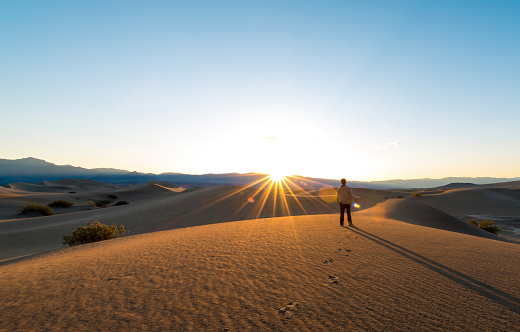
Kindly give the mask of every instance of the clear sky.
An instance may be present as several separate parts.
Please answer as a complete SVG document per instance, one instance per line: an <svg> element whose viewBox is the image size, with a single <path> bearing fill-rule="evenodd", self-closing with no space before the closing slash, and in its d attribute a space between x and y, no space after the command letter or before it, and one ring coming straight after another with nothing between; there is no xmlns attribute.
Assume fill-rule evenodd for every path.
<svg viewBox="0 0 520 332"><path fill-rule="evenodd" d="M51 1L0 1L0 159L15 159L32 156L56 163L92 168L109 167L145 172L220 173L271 172L328 178L345 177L350 180L374 180L458 176L519 177L520 169L520 1L417 1L366 0L316 1Z"/></svg>

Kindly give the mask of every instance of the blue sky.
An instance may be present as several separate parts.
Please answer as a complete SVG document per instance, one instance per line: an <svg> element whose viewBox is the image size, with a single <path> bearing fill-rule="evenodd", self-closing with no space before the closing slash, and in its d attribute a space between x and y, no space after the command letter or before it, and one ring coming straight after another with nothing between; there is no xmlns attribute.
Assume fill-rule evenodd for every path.
<svg viewBox="0 0 520 332"><path fill-rule="evenodd" d="M330 178L341 177L357 180L459 176L520 177L520 92L520 1L272 1L0 1L0 109L1 115L0 158L12 159L32 156L56 163L87 167L111 167L147 172L219 173L228 172L272 172Z"/></svg>

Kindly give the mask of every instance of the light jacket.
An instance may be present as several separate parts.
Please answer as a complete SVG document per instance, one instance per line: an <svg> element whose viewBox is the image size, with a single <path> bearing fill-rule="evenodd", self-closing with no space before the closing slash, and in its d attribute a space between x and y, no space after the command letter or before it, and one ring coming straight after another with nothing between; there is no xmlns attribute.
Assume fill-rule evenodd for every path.
<svg viewBox="0 0 520 332"><path fill-rule="evenodd" d="M342 204L349 204L353 202L354 200L350 187L346 186L347 185L342 185L337 191L337 201Z"/></svg>

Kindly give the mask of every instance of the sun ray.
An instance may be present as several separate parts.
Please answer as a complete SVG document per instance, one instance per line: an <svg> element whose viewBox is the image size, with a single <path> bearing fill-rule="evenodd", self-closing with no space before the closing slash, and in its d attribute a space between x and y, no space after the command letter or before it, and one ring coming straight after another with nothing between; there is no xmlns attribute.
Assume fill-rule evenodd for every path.
<svg viewBox="0 0 520 332"><path fill-rule="evenodd" d="M330 209L330 206L328 205L324 202L318 197L313 196L308 193L302 188L288 178L285 180L291 184L297 188L297 189L302 190L302 194L307 197L319 204L323 207Z"/></svg>
<svg viewBox="0 0 520 332"><path fill-rule="evenodd" d="M279 183L282 194L282 202L284 205L286 213L286 215L291 216L291 215L288 203L286 197L283 187L283 185L284 181L283 180Z"/></svg>
<svg viewBox="0 0 520 332"><path fill-rule="evenodd" d="M248 185L244 187L242 187L234 191L229 194L222 197L216 200L202 206L188 213L178 217L171 221L174 223L192 216L218 203L224 200L245 190L263 181L269 180L269 176L265 176L265 177L259 180L255 181Z"/></svg>
<svg viewBox="0 0 520 332"><path fill-rule="evenodd" d="M320 185L321 186L323 186L327 185L327 184L312 180L310 180L310 179L299 176L290 176L293 178L297 179L301 181L305 181Z"/></svg>
<svg viewBox="0 0 520 332"><path fill-rule="evenodd" d="M255 219L264 218L268 216L274 217L279 216L287 216L298 215L302 213L306 215L315 210L321 211L325 208L332 211L330 204L326 204L320 197L309 192L297 183L303 181L311 182L315 184L323 185L325 184L298 176L289 176L278 173L272 173L252 182L245 186L225 193L220 197L198 208L171 220L174 223L199 213L221 202L250 188L255 188L254 192L250 190L246 201L240 201L239 206L230 216L229 221L233 220L247 205L252 204L250 214ZM266 211L267 206L272 207L272 211ZM298 206L301 210L301 212L294 211ZM303 183L304 187L308 187L310 185ZM268 204L270 199L273 200L272 204Z"/></svg>
<svg viewBox="0 0 520 332"><path fill-rule="evenodd" d="M264 182L256 191L253 195L249 197L247 201L242 204L235 212L231 217L231 219L237 215L243 208L249 204L254 203L254 201L255 197L270 183L269 178L268 180L267 177L263 179L264 181ZM250 199L254 200L252 201L251 203Z"/></svg>
<svg viewBox="0 0 520 332"><path fill-rule="evenodd" d="M275 183L274 181L270 181L269 183L269 187L264 193L262 202L257 214L256 219L258 219L260 215L263 210L263 208L265 205L267 201L267 199L272 189L274 183Z"/></svg>
<svg viewBox="0 0 520 332"><path fill-rule="evenodd" d="M273 180L274 186L273 206L272 216L275 217L276 215L276 208L278 197L278 192L279 180L277 181Z"/></svg>
<svg viewBox="0 0 520 332"><path fill-rule="evenodd" d="M291 195L292 196L303 211L306 215L307 213L307 212L299 200L294 193L286 181L289 179L285 179L281 181L287 188L287 189Z"/></svg>

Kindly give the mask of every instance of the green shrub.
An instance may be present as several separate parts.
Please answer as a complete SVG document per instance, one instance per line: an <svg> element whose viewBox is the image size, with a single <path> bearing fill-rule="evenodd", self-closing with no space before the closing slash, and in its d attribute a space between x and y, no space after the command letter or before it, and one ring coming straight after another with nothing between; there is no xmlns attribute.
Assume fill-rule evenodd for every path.
<svg viewBox="0 0 520 332"><path fill-rule="evenodd" d="M64 208L68 208L73 206L74 204L71 202L70 202L63 200L56 200L53 202L48 204L49 207L53 208L57 207Z"/></svg>
<svg viewBox="0 0 520 332"><path fill-rule="evenodd" d="M117 228L116 224L109 226L101 223L95 220L92 224L87 222L85 226L82 226L74 230L71 235L63 235L63 244L66 245L72 246L89 243L101 241L120 237L125 233L125 229L123 225Z"/></svg>
<svg viewBox="0 0 520 332"><path fill-rule="evenodd" d="M411 197L420 197L423 195L419 192L413 192L411 195Z"/></svg>
<svg viewBox="0 0 520 332"><path fill-rule="evenodd" d="M495 225L494 227L494 221L490 220L483 220L479 222L473 221L475 220L471 220L467 222L482 229L494 234L497 234L499 230Z"/></svg>
<svg viewBox="0 0 520 332"><path fill-rule="evenodd" d="M24 206L19 208L18 210L18 214L37 213L39 213L44 216L53 215L52 209L48 206L34 203L28 203Z"/></svg>
<svg viewBox="0 0 520 332"><path fill-rule="evenodd" d="M130 204L129 202L125 201L121 201L117 202L113 205L116 206L125 205Z"/></svg>
<svg viewBox="0 0 520 332"><path fill-rule="evenodd" d="M117 196L112 194L109 194L108 197L112 199L117 199Z"/></svg>

